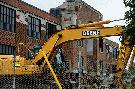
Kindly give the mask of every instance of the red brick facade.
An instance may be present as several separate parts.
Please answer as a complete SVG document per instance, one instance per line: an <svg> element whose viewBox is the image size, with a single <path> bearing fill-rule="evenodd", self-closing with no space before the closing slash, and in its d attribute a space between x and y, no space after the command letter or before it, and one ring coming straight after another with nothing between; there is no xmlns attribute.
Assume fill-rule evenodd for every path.
<svg viewBox="0 0 135 89"><path fill-rule="evenodd" d="M35 39L31 37L30 38L27 34L27 28L26 30L27 26L27 25L20 23L16 23L16 29L17 27L16 32L16 39L15 37L16 42L14 43L16 43L16 47L19 48L19 54L17 51L17 54L23 57L26 57L26 54L28 49L32 49L35 45L39 44L43 45L45 42L45 38L42 38L45 36L45 32L43 30L41 33L41 39ZM23 43L24 44L19 44L19 43Z"/></svg>
<svg viewBox="0 0 135 89"><path fill-rule="evenodd" d="M17 14L15 20L16 20L15 25L16 25L15 29L15 33L6 31L2 29L0 29L0 44L8 45L13 46L17 47L16 48L16 54L22 56L22 57L26 57L28 49L32 49L34 46L38 44L43 45L46 41L45 37L46 33L46 31L45 30L41 30L40 39L32 38L34 37L29 37L27 34L28 25L23 23L24 22L18 22L17 19L20 19L21 15L20 14L18 18ZM40 20L47 20L51 22L56 24L56 25L60 23L60 19L57 18L44 11L41 10L36 7L35 7L20 0L0 0L0 3L3 3L1 4L7 7L8 6L15 10L15 11L20 13L20 12L23 13L27 13L34 16L38 18L40 18ZM45 29L46 29L45 25L41 24L41 27Z"/></svg>
<svg viewBox="0 0 135 89"><path fill-rule="evenodd" d="M6 31L2 31L1 29L0 34L0 44L5 44L13 46L15 46L16 40L15 42L16 34L11 32Z"/></svg>
<svg viewBox="0 0 135 89"><path fill-rule="evenodd" d="M19 9L23 11L23 12L30 13L41 18L49 20L56 23L60 23L60 19L55 18L57 17L52 16L48 13L38 8L27 3L22 1L23 0L9 0L11 1L7 0L0 0L0 2L4 3L9 4L9 5Z"/></svg>
<svg viewBox="0 0 135 89"><path fill-rule="evenodd" d="M116 66L116 61L118 57L118 54L119 44L110 40L106 39L104 39L103 48L103 52L99 52L101 51L97 50L97 58L98 62L101 61L105 62L104 63L104 65L107 65L103 67L105 68L103 69L107 69L107 67L109 68L108 71L108 73L113 74L112 70L113 72L113 68L111 67ZM99 45L99 41L97 44Z"/></svg>
<svg viewBox="0 0 135 89"><path fill-rule="evenodd" d="M92 22L101 21L102 19L102 14L98 11L83 1L82 0L82 4L77 8L79 8L77 12L77 16L78 20L81 20L83 24L84 23L88 23L92 21Z"/></svg>
<svg viewBox="0 0 135 89"><path fill-rule="evenodd" d="M67 45L65 44L66 45L62 48L66 48L64 50L66 54L64 54L66 58L66 59L71 60L71 67L72 71L77 70L78 66L78 55L79 51L81 51L83 58L84 71L88 71L87 70L89 66L85 65L88 63L89 63L89 59L87 59L87 47L86 49L87 45L87 40L83 40L83 47L78 47L77 45L77 41L75 41L67 43ZM81 0L81 4L79 6L77 12L76 10L77 16L77 20L79 23L77 24L86 23L93 22L102 20L102 14L98 11L96 10L92 7L86 3L82 1ZM92 57L94 64L94 71L96 71L96 61L95 59L97 58L95 54L94 57ZM96 47L95 46L97 45L94 45L94 51ZM68 46L70 43L70 47ZM72 59L71 57L72 55Z"/></svg>

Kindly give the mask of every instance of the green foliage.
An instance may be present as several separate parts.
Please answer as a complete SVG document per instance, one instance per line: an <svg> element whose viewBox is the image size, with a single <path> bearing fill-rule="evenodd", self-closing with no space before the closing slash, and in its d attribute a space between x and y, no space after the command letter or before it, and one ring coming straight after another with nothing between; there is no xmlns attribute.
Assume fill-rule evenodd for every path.
<svg viewBox="0 0 135 89"><path fill-rule="evenodd" d="M129 12L128 10L125 14L125 18L128 20L135 20L135 0L124 0L124 2L125 6L129 8Z"/></svg>
<svg viewBox="0 0 135 89"><path fill-rule="evenodd" d="M127 79L131 79L133 75L134 77L135 73L135 63L131 68L127 70L125 69L123 76L123 77Z"/></svg>
<svg viewBox="0 0 135 89"><path fill-rule="evenodd" d="M130 75L135 75L135 63L129 70L129 72L132 74Z"/></svg>
<svg viewBox="0 0 135 89"><path fill-rule="evenodd" d="M125 17L127 25L125 29L125 31L123 37L122 43L124 44L130 45L134 45L135 43L134 37L135 35L135 0L124 0L124 3L127 8L129 8L129 10L125 12ZM128 44L127 43L128 41Z"/></svg>

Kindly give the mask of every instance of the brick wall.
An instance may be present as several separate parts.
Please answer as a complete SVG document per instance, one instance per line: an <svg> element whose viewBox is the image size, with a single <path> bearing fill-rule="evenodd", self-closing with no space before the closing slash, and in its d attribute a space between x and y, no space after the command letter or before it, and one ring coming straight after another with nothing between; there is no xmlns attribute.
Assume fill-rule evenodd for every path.
<svg viewBox="0 0 135 89"><path fill-rule="evenodd" d="M87 53L86 48L87 44L87 40L83 40L83 47L80 48L79 46L78 48L76 44L78 43L75 41L70 42L66 45L66 43L64 46L67 46L68 50L67 49L63 49L66 51L63 53L66 53L65 56L66 59L71 60L71 64L72 70L77 70L78 66L77 58L79 51L80 50L82 54L83 58L84 56L84 62L83 60L84 64L84 68L86 72L88 67L86 64L90 65L88 63L89 59L87 59ZM79 7L78 8L77 12L76 10L77 16L77 21L81 22L79 24L83 23L87 23L91 21L97 21L102 20L102 14L90 6L85 3L86 2L81 2ZM94 65L94 71L96 71L96 57L97 59L96 55L93 55L92 57ZM96 46L95 48L96 45L94 45L94 50L96 50ZM72 44L72 46L70 45L71 46L70 48L68 44ZM94 54L96 54L95 52L97 51L94 51ZM65 48L67 47L62 47ZM72 55L72 60L71 58ZM69 51L70 49L70 53Z"/></svg>
<svg viewBox="0 0 135 89"><path fill-rule="evenodd" d="M86 56L87 54L87 65L90 65L88 66L87 67L88 71L87 69L89 75L90 74L91 76L95 76L97 72L97 49L98 51L97 47L98 47L97 43L97 39L92 39L93 44L92 42L92 44L87 44L89 45L93 45L93 50L90 51L92 52L87 52Z"/></svg>
<svg viewBox="0 0 135 89"><path fill-rule="evenodd" d="M27 33L27 25L20 23L16 23L16 39L15 37L16 43L15 41L17 49L20 49L16 51L20 51L16 53L18 54L16 55L19 55L23 57L26 57L26 54L28 49L32 49L34 46L39 44L42 45L45 43L45 36L44 38L45 34L45 31L41 30L41 38L40 39L36 39L28 36ZM24 44L19 44L22 43Z"/></svg>
<svg viewBox="0 0 135 89"><path fill-rule="evenodd" d="M5 31L4 32L1 28L0 31L0 44L4 44L8 45L15 46L15 40L16 34L11 32Z"/></svg>
<svg viewBox="0 0 135 89"><path fill-rule="evenodd" d="M16 47L16 54L22 56L22 57L26 57L26 54L28 49L32 49L34 46L35 45L39 44L42 45L46 42L45 38L46 32L45 34L46 27L45 29L46 22L49 22L56 25L60 23L60 19L57 18L42 10L25 2L24 2L21 0L0 0L0 4L4 5L5 6L15 10L16 12L16 29L15 27L16 32L15 33L2 30L1 28L0 31L0 44L2 44L14 46ZM41 37L40 39L36 39L28 36L27 33L27 27L28 29L27 25L28 23L26 19L28 18L28 15L32 16L41 20Z"/></svg>
<svg viewBox="0 0 135 89"><path fill-rule="evenodd" d="M99 64L100 59L102 62L103 60L103 71L104 73L109 72L111 75L112 71L112 66L115 65L116 65L116 60L118 59L114 59L113 56L113 52L109 52L111 51L107 52L106 45L108 45L114 48L119 48L119 44L110 40L106 39L104 39L103 48L103 52L101 52L99 51L99 47L97 46L97 67ZM99 45L99 41L97 38L97 44L98 46ZM107 70L108 67L108 72Z"/></svg>
<svg viewBox="0 0 135 89"><path fill-rule="evenodd" d="M85 5L81 5L78 10L77 13L78 20L81 20L83 24L84 23L87 23L91 21L93 21L93 22L102 20L101 16L100 18L101 14L95 12L95 10L89 9L91 8Z"/></svg>

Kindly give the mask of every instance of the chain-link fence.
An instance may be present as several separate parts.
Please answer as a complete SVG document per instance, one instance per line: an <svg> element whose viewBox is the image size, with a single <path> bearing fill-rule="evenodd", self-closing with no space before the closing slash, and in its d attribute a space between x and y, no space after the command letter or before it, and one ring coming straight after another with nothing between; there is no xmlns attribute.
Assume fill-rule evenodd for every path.
<svg viewBox="0 0 135 89"><path fill-rule="evenodd" d="M50 79L45 79L44 75L38 76L40 75L18 75L20 76L16 75L15 77L15 81L13 80L14 76L8 75L4 75L0 76L0 89L12 89L14 88L13 86L15 82L15 84L15 89L57 89L56 82L55 84L54 80Z"/></svg>

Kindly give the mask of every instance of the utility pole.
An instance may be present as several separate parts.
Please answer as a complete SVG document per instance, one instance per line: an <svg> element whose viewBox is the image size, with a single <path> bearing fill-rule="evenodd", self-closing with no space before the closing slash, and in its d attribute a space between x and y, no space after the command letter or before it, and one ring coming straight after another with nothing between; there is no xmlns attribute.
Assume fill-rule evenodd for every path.
<svg viewBox="0 0 135 89"><path fill-rule="evenodd" d="M78 83L79 81L78 89L81 89L81 80L82 68L82 60L81 55L81 51L79 51L78 66L78 74L79 72L78 81L79 79Z"/></svg>
<svg viewBox="0 0 135 89"><path fill-rule="evenodd" d="M13 81L13 89L16 89L16 85L15 82L16 84L15 73L15 68L16 56L16 52L14 52L14 55L13 66L14 64L13 68L14 66L13 70L14 68L13 72L14 70ZM14 48L14 50L15 50L15 49Z"/></svg>
<svg viewBox="0 0 135 89"><path fill-rule="evenodd" d="M16 89L16 76L15 71L16 69L15 68L16 56L16 51L14 47L14 54L13 67L14 67L13 70L14 74L13 72L13 89ZM20 53L19 52L20 52L19 45L25 45L23 43L19 43L17 47L17 50L19 54L20 57Z"/></svg>

